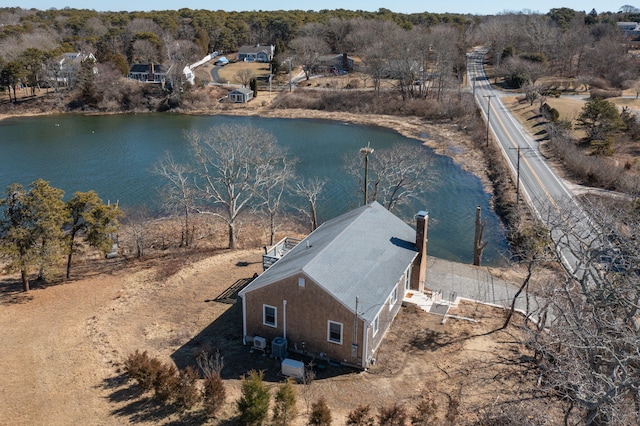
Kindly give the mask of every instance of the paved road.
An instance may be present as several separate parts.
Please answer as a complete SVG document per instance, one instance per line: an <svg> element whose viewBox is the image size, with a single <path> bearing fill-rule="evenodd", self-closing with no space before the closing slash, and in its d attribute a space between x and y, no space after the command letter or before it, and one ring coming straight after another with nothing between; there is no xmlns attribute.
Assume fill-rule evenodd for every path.
<svg viewBox="0 0 640 426"><path fill-rule="evenodd" d="M554 231L553 239L563 243L561 254L566 267L575 274L580 274L585 267L573 253L578 252L585 244L589 245L593 224L566 184L549 166L539 151L539 142L530 136L504 105L501 99L503 94L492 87L485 74L482 61L487 50L478 49L468 56L468 75L476 101L480 107L485 118L489 118L489 130L508 162L514 177L518 178L519 198L528 203L538 217ZM572 229L577 236L562 234L556 226L559 220ZM487 143L494 143L490 139Z"/></svg>

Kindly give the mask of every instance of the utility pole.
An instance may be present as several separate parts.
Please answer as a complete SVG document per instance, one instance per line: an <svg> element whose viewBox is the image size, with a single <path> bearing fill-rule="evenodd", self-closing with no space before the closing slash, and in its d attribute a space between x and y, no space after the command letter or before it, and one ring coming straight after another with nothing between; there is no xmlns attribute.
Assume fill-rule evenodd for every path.
<svg viewBox="0 0 640 426"><path fill-rule="evenodd" d="M365 155L365 162L364 185L364 198L363 205L366 205L368 201L368 158L369 154L373 153L374 149L370 147L370 142L368 142L367 146L360 149L359 151Z"/></svg>
<svg viewBox="0 0 640 426"><path fill-rule="evenodd" d="M516 149L517 151L517 165L516 169L517 175L516 180L517 178L516 187L516 206L518 209L519 203L519 199L520 177L520 166L521 150L524 149L533 149L529 147L518 147L516 148L509 148L512 149Z"/></svg>
<svg viewBox="0 0 640 426"><path fill-rule="evenodd" d="M486 138L486 145L488 148L489 140L489 134L490 122L491 102L491 98L497 96L495 95L483 95L484 98L485 96L488 100L487 117Z"/></svg>

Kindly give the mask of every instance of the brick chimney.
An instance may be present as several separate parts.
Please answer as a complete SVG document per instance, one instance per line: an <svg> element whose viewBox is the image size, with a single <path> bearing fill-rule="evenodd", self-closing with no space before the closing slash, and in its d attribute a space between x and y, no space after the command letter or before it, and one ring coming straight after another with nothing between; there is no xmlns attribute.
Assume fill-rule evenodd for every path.
<svg viewBox="0 0 640 426"><path fill-rule="evenodd" d="M416 283L415 279L412 288L423 293L426 279L427 249L428 212L424 211L419 211L415 217L416 219L416 246L419 253L414 264L417 268L418 272L417 281Z"/></svg>
<svg viewBox="0 0 640 426"><path fill-rule="evenodd" d="M154 81L155 67L153 63L150 63L148 77L147 76L148 81Z"/></svg>

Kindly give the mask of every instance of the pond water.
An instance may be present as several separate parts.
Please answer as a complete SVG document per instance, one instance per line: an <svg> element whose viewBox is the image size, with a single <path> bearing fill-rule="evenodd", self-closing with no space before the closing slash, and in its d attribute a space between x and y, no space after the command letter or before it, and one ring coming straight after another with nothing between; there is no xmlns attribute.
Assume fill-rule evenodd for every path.
<svg viewBox="0 0 640 426"><path fill-rule="evenodd" d="M361 200L356 181L344 168L345 156L358 154L360 148L370 143L375 150L382 150L397 144L419 144L416 140L406 138L393 131L372 127L345 124L331 121L299 119L279 119L252 117L145 114L139 115L84 116L66 115L0 120L0 188L16 182L26 185L41 177L70 195L77 191L96 190L105 201L118 202L124 209L143 205L157 209L158 191L165 181L150 172L154 163L168 151L180 162L188 159L188 146L182 132L189 129L204 130L226 123L250 124L273 133L290 155L298 159L296 170L300 178L316 176L327 181L319 206L319 221L324 221L358 206ZM476 205L481 206L483 218L487 220L485 239L489 244L483 255L484 264L499 264L508 248L500 218L490 209L490 198L477 177L464 171L448 157L437 155L430 149L423 148L425 160L430 156L437 179L414 204L395 214L411 222L413 214L420 210L429 211L429 254L446 259L465 262L471 262Z"/></svg>

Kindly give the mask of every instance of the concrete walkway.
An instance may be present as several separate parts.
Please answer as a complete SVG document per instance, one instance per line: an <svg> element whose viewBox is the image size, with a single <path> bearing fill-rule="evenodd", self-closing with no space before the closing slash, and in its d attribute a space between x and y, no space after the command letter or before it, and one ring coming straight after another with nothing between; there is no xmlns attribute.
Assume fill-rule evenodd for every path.
<svg viewBox="0 0 640 426"><path fill-rule="evenodd" d="M487 272L487 268L453 262L432 257L427 258L427 270L425 286L425 294L421 294L411 291L405 297L404 302L415 304L427 312L443 315L448 311L448 307L456 306L462 300L467 300L499 307L510 308L513 298L521 283L513 283L499 279ZM526 294L523 292L516 301L516 310L524 314L528 313L527 308ZM535 297L530 295L528 312L536 312L540 303Z"/></svg>

